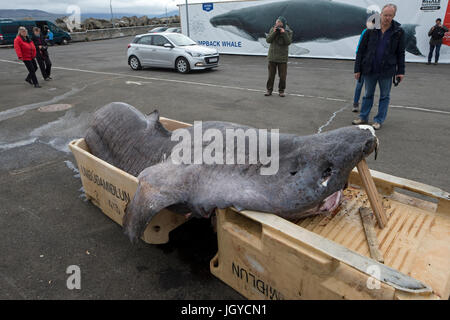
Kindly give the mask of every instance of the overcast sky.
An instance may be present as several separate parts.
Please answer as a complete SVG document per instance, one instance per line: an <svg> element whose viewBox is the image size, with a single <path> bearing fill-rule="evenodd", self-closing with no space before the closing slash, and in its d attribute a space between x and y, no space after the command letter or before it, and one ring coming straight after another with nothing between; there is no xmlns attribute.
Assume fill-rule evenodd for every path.
<svg viewBox="0 0 450 320"><path fill-rule="evenodd" d="M42 10L53 13L65 13L69 5L76 5L80 7L82 13L110 13L109 0L18 0L14 1L8 0L0 0L0 9L35 9ZM167 11L177 10L179 8L176 5L180 3L185 3L185 0L112 0L113 12L133 13L145 15L147 13L151 13L160 14L164 13L167 6ZM212 2L211 0L188 0L189 3Z"/></svg>

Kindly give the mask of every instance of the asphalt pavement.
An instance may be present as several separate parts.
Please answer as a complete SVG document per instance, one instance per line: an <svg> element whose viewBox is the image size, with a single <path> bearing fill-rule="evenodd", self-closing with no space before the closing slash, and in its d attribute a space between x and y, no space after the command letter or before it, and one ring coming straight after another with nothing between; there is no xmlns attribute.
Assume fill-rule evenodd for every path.
<svg viewBox="0 0 450 320"><path fill-rule="evenodd" d="M351 110L355 81L353 77L353 61L297 58L288 62L287 97L264 97L267 68L266 57L222 55L218 69L182 75L170 70L152 68L139 71L132 71L127 64L126 55L127 45L133 38L116 39L49 47L50 55L53 64L52 81L44 82L38 70L38 77L42 88L36 89L25 82L26 70L11 48L0 48L0 230L2 234L0 268L0 299L242 299L239 294L209 273L209 261L217 251L216 237L208 220L192 220L172 232L170 243L162 245L131 244L116 224L84 198L75 160L67 147L68 142L83 135L91 115L97 109L113 101L127 102L147 114L157 108L162 116L190 123L196 120L218 120L235 122L261 128L278 128L280 132L305 135L349 125L356 115ZM381 143L378 159L369 158L368 162L371 169L435 186L450 192L450 92L449 88L450 65L431 65L407 63L405 82L392 89L391 104L385 124L377 134ZM82 278L80 290L69 290L66 285L68 275L65 270L72 265L80 266ZM47 106L58 104L56 110Z"/></svg>

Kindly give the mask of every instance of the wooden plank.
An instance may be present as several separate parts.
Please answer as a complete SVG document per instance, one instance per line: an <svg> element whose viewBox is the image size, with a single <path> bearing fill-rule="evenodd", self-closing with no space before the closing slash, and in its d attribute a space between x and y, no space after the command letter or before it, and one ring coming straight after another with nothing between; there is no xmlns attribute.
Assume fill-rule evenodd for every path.
<svg viewBox="0 0 450 320"><path fill-rule="evenodd" d="M361 177L363 184L370 202L373 212L376 216L379 227L382 229L387 225L388 220L381 202L380 197L377 190L374 182L371 175L365 159L363 159L357 166L358 171Z"/></svg>
<svg viewBox="0 0 450 320"><path fill-rule="evenodd" d="M369 170L374 181L376 186L381 188L385 187L389 187L391 189L398 188L414 192L440 200L445 200L450 201L450 193L443 190L439 188L421 183L416 181L411 180L390 175L385 173L373 170ZM351 171L350 180L351 182L357 178L358 174L356 168Z"/></svg>
<svg viewBox="0 0 450 320"><path fill-rule="evenodd" d="M370 209L363 207L362 206L359 210L365 233L369 247L370 254L372 258L381 263L384 263L384 259L379 247L377 236L375 231L371 213Z"/></svg>
<svg viewBox="0 0 450 320"><path fill-rule="evenodd" d="M177 129L184 128L192 126L191 124L175 120L169 119L164 117L160 117L160 121L167 130L172 131L176 130Z"/></svg>

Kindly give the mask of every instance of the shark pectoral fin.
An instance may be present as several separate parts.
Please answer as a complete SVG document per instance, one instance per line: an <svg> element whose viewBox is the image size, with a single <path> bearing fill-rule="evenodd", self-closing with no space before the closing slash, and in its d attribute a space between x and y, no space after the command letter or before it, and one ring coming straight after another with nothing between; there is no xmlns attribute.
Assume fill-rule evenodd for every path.
<svg viewBox="0 0 450 320"><path fill-rule="evenodd" d="M292 44L289 48L289 54L294 55L302 55L309 54L310 52L308 49L301 47L295 44Z"/></svg>
<svg viewBox="0 0 450 320"><path fill-rule="evenodd" d="M258 42L265 48L269 48L269 43L267 43L266 38L258 38Z"/></svg>
<svg viewBox="0 0 450 320"><path fill-rule="evenodd" d="M161 189L141 180L133 198L127 206L125 210L125 214L123 220L123 224L124 232L129 238L132 243L136 243L138 239L142 236L147 226L156 214L160 212L163 209L169 206L177 203L177 200L173 198L172 194L165 192Z"/></svg>

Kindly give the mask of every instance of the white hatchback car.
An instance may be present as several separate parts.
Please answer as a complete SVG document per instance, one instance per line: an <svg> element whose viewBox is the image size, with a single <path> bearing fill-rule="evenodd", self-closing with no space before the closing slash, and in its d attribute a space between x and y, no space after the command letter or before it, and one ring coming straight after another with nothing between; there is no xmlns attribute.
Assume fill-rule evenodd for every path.
<svg viewBox="0 0 450 320"><path fill-rule="evenodd" d="M173 68L182 73L187 73L192 70L208 69L218 67L219 63L219 54L217 50L199 45L194 41L185 35L177 33L158 33L154 34L147 34L137 35L131 44L129 44L127 53L128 63L133 70L138 70L144 67L154 67Z"/></svg>

